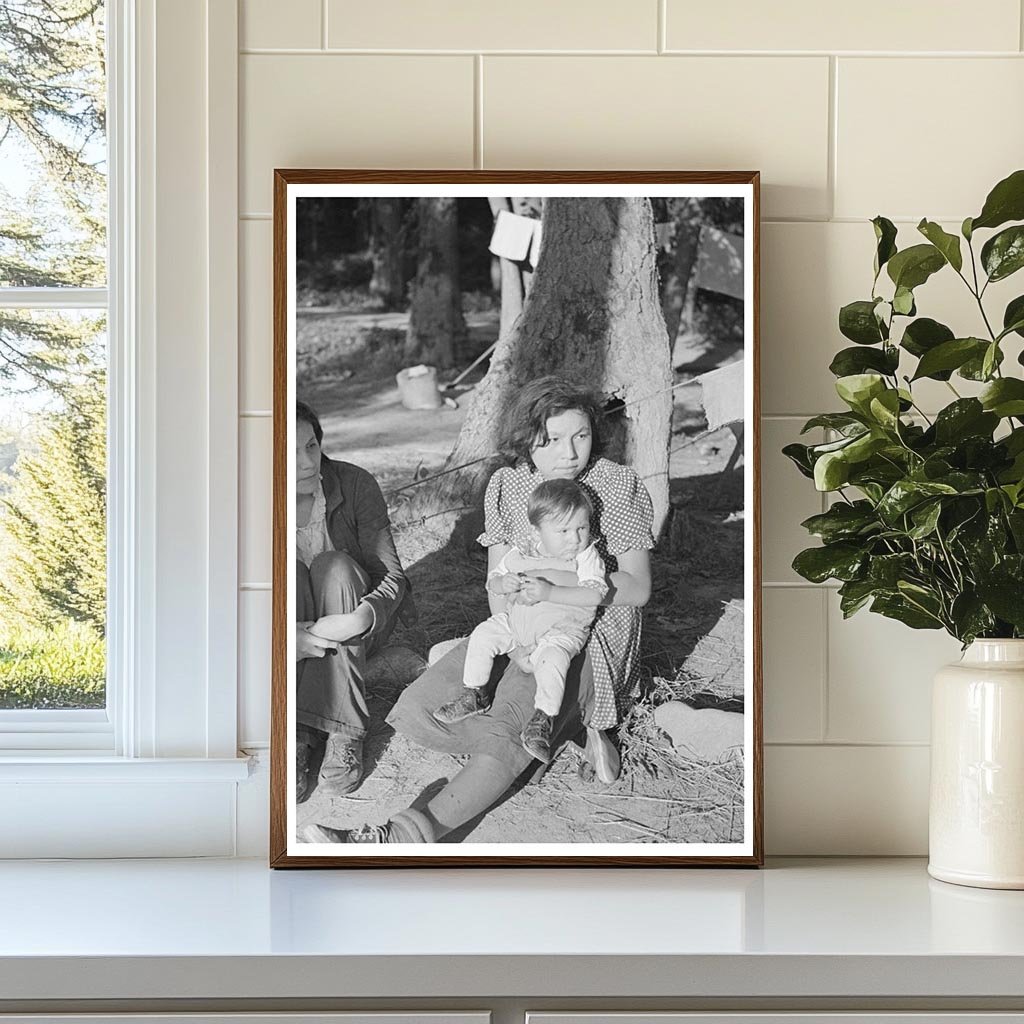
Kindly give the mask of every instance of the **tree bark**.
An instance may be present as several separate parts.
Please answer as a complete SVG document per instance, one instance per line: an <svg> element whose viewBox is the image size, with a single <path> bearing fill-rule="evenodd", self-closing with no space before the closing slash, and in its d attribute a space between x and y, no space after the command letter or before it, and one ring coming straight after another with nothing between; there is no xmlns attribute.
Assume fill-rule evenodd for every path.
<svg viewBox="0 0 1024 1024"><path fill-rule="evenodd" d="M497 464L495 454L500 427L511 397L523 383L545 374L557 374L603 393L612 408L602 425L609 438L608 456L632 466L650 490L655 508L655 530L660 531L668 511L668 446L672 406L670 352L658 293L653 222L649 200L642 198L548 198L544 207L544 233L539 263L521 317L497 345L487 375L474 392L464 425L444 468L452 469L476 462L418 488L400 514L405 521L429 516L443 544L461 513L448 510L477 506L485 482Z"/></svg>
<svg viewBox="0 0 1024 1024"><path fill-rule="evenodd" d="M456 343L465 337L466 329L462 312L458 273L458 248L456 199L449 197L422 197L417 200L418 224L418 267L412 289L409 326L405 346L405 357L411 363L426 363L439 367L453 366Z"/></svg>
<svg viewBox="0 0 1024 1024"><path fill-rule="evenodd" d="M688 206L681 210L675 209L673 243L666 259L663 306L670 349L674 344L680 330L687 331L692 321L694 289L692 280L698 254L702 216L698 206L695 210Z"/></svg>
<svg viewBox="0 0 1024 1024"><path fill-rule="evenodd" d="M393 310L401 308L404 298L403 255L401 243L402 203L401 198L380 198L372 200L371 231L371 252L373 264L373 273L370 284L370 294L382 303L385 310Z"/></svg>

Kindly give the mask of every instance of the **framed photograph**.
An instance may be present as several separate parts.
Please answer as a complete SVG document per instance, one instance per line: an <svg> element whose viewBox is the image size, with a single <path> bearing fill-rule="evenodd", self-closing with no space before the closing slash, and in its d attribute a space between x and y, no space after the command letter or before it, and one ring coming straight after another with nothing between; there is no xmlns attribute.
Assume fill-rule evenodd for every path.
<svg viewBox="0 0 1024 1024"><path fill-rule="evenodd" d="M762 864L762 754L758 393L758 172L576 172L277 170L274 208L274 452L271 866L279 867Z"/></svg>

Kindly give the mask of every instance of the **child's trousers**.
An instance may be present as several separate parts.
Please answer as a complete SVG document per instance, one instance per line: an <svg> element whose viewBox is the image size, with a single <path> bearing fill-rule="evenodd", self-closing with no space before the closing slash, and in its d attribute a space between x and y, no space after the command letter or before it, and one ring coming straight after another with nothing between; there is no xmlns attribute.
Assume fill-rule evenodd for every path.
<svg viewBox="0 0 1024 1024"><path fill-rule="evenodd" d="M536 682L534 707L551 716L558 715L563 700L566 677L572 658L579 654L585 644L586 636L570 636L555 629L539 636L530 657ZM471 688L478 688L488 683L494 658L512 651L524 643L514 633L507 613L499 613L490 617L475 628L469 638L463 677L464 685Z"/></svg>

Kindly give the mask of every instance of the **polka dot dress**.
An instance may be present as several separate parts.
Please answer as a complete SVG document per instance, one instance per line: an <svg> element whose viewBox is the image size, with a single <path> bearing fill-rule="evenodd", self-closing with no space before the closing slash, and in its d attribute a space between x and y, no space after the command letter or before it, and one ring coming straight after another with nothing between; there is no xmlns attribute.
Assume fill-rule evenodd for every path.
<svg viewBox="0 0 1024 1024"><path fill-rule="evenodd" d="M576 480L594 503L591 531L609 573L618 571L617 556L631 550L649 550L654 547L652 502L646 488L631 468L603 459L596 459ZM615 726L635 687L642 618L640 608L621 606L599 607L587 647L594 673L595 706L591 710L587 724L601 730ZM485 529L477 541L486 547L498 544L523 546L532 535L526 512L528 497L543 478L529 465L498 469L489 481L484 501Z"/></svg>

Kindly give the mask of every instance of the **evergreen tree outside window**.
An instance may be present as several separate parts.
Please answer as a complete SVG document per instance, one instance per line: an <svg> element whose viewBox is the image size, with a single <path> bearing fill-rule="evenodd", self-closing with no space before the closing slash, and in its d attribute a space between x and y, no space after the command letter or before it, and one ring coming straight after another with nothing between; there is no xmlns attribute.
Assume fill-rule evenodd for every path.
<svg viewBox="0 0 1024 1024"><path fill-rule="evenodd" d="M107 186L105 9L102 0L0 0L0 714L106 707L106 568L107 360L105 327L107 298Z"/></svg>

